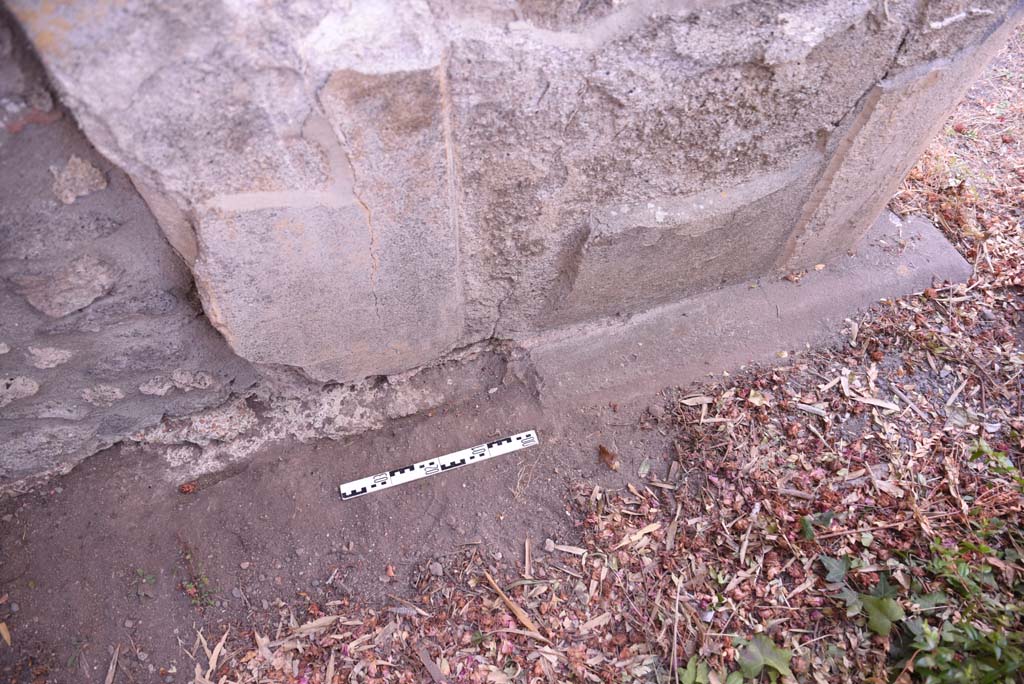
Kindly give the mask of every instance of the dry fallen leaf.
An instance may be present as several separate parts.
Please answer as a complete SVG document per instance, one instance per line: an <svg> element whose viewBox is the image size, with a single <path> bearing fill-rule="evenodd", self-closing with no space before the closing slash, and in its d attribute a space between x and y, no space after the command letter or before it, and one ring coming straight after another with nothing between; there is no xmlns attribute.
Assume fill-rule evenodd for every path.
<svg viewBox="0 0 1024 684"><path fill-rule="evenodd" d="M180 485L178 489L181 494L192 494L198 490L198 481L192 481Z"/></svg>
<svg viewBox="0 0 1024 684"><path fill-rule="evenodd" d="M12 643L11 636L8 628L5 622L0 622L0 635L9 647Z"/></svg>
<svg viewBox="0 0 1024 684"><path fill-rule="evenodd" d="M608 468L614 471L618 471L620 468L620 464L617 455L608 449L603 445L599 445L599 458Z"/></svg>
<svg viewBox="0 0 1024 684"><path fill-rule="evenodd" d="M749 393L748 400L753 406L761 407L770 405L767 397L762 393L757 390L752 389Z"/></svg>

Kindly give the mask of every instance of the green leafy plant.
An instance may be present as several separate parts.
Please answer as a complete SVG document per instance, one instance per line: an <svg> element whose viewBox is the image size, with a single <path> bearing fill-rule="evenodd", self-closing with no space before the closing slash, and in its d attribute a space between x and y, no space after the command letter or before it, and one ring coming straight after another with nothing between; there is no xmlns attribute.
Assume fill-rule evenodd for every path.
<svg viewBox="0 0 1024 684"><path fill-rule="evenodd" d="M906 617L904 609L896 599L896 590L888 581L887 575L883 574L869 593L859 593L844 583L834 598L841 600L845 603L847 617L863 615L867 618L867 626L873 632L881 636L888 636L891 632L893 625ZM823 556L820 559L827 572L826 579L833 583L843 582L850 566L849 559L833 559Z"/></svg>
<svg viewBox="0 0 1024 684"><path fill-rule="evenodd" d="M759 634L748 643L739 654L738 662L742 675L749 678L757 677L766 669L771 682L776 682L779 675L793 677L789 664L793 653L786 649L778 648L773 641L763 634Z"/></svg>
<svg viewBox="0 0 1024 684"><path fill-rule="evenodd" d="M205 576L200 576L191 580L186 580L181 583L181 587L183 591L189 599L191 604L197 607L214 605L213 593L208 580Z"/></svg>
<svg viewBox="0 0 1024 684"><path fill-rule="evenodd" d="M677 668L677 684L709 684L713 681L723 684L742 684L744 678L740 672L724 673L726 672L712 672L707 663L694 655L689 660L686 667Z"/></svg>
<svg viewBox="0 0 1024 684"><path fill-rule="evenodd" d="M698 660L697 656L693 655L685 668L678 668L677 675L677 680L678 684L709 684L709 669L707 663Z"/></svg>
<svg viewBox="0 0 1024 684"><path fill-rule="evenodd" d="M191 546L185 540L180 540L181 548L181 559L186 575L179 586L194 607L210 606L214 604L214 591L209 580L200 567Z"/></svg>
<svg viewBox="0 0 1024 684"><path fill-rule="evenodd" d="M835 517L834 513L830 511L816 514L812 516L806 515L801 517L800 522L802 535L806 540L810 541L815 538L815 527L822 527L826 528L831 524Z"/></svg>
<svg viewBox="0 0 1024 684"><path fill-rule="evenodd" d="M979 438L972 447L970 460L983 462L993 473L1010 476L1024 492L1024 478L1005 452L992 449L984 439Z"/></svg>
<svg viewBox="0 0 1024 684"><path fill-rule="evenodd" d="M956 544L932 543L930 558L915 560L916 565L931 585L941 585L944 589L922 593L923 585L919 580L911 587L919 592L910 601L915 616L905 619L893 672L910 672L914 680L926 684L1009 684L1020 681L1024 668L1024 583L1014 572L1002 576L997 570L1019 562L1023 534L1019 525L1003 519L980 518L972 520L971 534ZM1002 459L998 452L988 453L983 446L974 452L984 458Z"/></svg>
<svg viewBox="0 0 1024 684"><path fill-rule="evenodd" d="M145 598L155 598L155 592L156 576L148 572L142 568L135 568L135 574L131 583L135 590L136 594L140 599Z"/></svg>
<svg viewBox="0 0 1024 684"><path fill-rule="evenodd" d="M864 613L868 617L868 629L881 636L888 636L895 622L905 619L905 612L901 605L892 598L867 595L860 595Z"/></svg>
<svg viewBox="0 0 1024 684"><path fill-rule="evenodd" d="M833 558L820 554L819 559L826 571L826 581L834 584L844 582L847 574L851 568L851 559L845 555L839 558Z"/></svg>
<svg viewBox="0 0 1024 684"><path fill-rule="evenodd" d="M912 665L915 673L925 684L957 684L963 682L982 684L1011 684L1018 681L1020 675L1024 670L1024 632L996 630L986 632L974 625L965 623L955 624L945 621L936 628L918 619L907 620L907 627L914 637L910 644L915 652L906 664Z"/></svg>

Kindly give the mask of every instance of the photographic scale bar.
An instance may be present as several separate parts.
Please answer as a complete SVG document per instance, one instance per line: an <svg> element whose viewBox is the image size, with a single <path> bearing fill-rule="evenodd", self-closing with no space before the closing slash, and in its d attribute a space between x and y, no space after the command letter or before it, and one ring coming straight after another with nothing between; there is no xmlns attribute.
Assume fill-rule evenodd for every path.
<svg viewBox="0 0 1024 684"><path fill-rule="evenodd" d="M528 431L403 467L352 481L339 486L341 499L346 500L420 479L533 446L540 442L534 429Z"/></svg>

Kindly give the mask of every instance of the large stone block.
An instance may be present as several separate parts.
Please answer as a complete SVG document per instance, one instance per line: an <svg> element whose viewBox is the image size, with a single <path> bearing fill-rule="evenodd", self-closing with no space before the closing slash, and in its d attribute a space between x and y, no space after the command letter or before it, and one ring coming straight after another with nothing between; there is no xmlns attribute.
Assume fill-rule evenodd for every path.
<svg viewBox="0 0 1024 684"><path fill-rule="evenodd" d="M1015 0L985 0L968 5L956 0L654 0L573 4L553 1L328 0L262 5L226 2L184 3L12 0L10 4L88 136L103 153L129 173L194 275L207 316L238 353L256 363L295 366L318 380L352 381L415 369L484 339L519 340L586 321L635 315L688 295L836 257L857 244L942 116L1022 13Z"/></svg>

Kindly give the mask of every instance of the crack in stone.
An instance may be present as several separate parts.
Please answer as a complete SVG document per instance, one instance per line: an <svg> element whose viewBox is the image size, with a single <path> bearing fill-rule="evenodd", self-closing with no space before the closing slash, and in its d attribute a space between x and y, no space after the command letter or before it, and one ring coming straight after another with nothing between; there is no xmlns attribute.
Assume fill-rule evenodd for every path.
<svg viewBox="0 0 1024 684"><path fill-rule="evenodd" d="M369 240L369 253L371 264L370 279L370 287L371 293L374 303L374 309L378 322L382 320L380 308L379 296L377 290L379 267L378 239L373 224L372 210L369 206L359 195L355 189L355 183L353 183L353 195L356 202L362 209L366 216L366 221Z"/></svg>
<svg viewBox="0 0 1024 684"><path fill-rule="evenodd" d="M853 114L854 118L834 148L804 205L796 225L775 263L776 269L785 269L798 254L802 242L807 236L810 225L831 187L836 174L842 166L858 135L870 119L883 93L883 85L889 78L904 49L910 30L904 29L901 38L883 75L869 86L835 125L840 126L843 120Z"/></svg>

